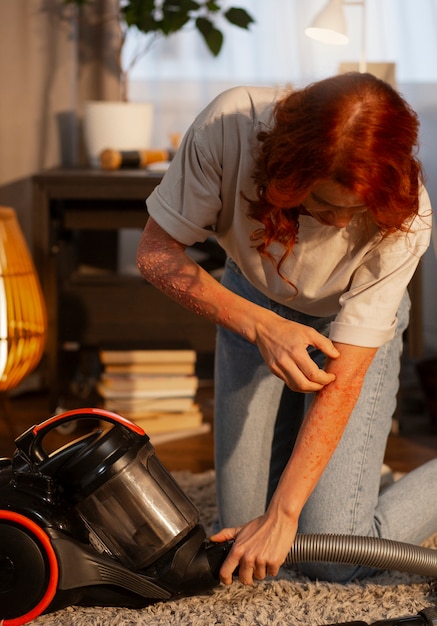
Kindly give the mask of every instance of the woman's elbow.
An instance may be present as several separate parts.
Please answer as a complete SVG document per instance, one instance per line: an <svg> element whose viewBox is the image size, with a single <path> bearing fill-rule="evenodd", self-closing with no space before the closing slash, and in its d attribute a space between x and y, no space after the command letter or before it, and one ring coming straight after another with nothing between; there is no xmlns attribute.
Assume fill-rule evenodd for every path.
<svg viewBox="0 0 437 626"><path fill-rule="evenodd" d="M148 280L156 269L156 252L152 244L148 239L146 232L144 231L137 249L136 256L136 266L142 276Z"/></svg>

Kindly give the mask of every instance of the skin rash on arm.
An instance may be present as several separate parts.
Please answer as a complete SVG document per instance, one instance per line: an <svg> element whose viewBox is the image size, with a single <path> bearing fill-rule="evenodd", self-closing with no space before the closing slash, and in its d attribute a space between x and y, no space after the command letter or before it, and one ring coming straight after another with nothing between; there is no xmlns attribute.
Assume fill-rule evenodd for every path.
<svg viewBox="0 0 437 626"><path fill-rule="evenodd" d="M317 393L308 411L298 436L294 451L278 488L281 489L281 482L287 480L287 471L290 475L289 481L294 483L298 475L300 484L308 481L306 490L302 484L303 489L300 499L293 499L299 513L332 455L343 433L353 409L359 397L364 377L372 361L377 349L354 346L346 344L334 343L340 354L339 359L327 361L326 371L335 374L335 380Z"/></svg>
<svg viewBox="0 0 437 626"><path fill-rule="evenodd" d="M137 256L137 264L141 273L149 282L183 306L195 313L241 335L250 342L256 344L273 373L282 379L292 389L307 392L317 391L334 379L333 375L319 368L305 351L311 345L323 351L327 356L335 359L339 354L331 341L310 327L285 320L274 313L247 300L233 293L224 287L197 264L185 252L185 246L166 233L153 219L149 218L140 243Z"/></svg>
<svg viewBox="0 0 437 626"><path fill-rule="evenodd" d="M336 344L341 354L337 360L328 362L327 369L334 369L335 381L325 386L315 397L302 425L293 451L266 512L262 515L241 527L224 529L210 538L215 541L234 540L233 547L219 572L222 583L231 584L235 569L239 567L239 580L245 584L252 584L254 579L262 579L267 575L276 576L293 543L302 509L329 461L343 433L359 395L365 373L377 349L356 347L345 344Z"/></svg>

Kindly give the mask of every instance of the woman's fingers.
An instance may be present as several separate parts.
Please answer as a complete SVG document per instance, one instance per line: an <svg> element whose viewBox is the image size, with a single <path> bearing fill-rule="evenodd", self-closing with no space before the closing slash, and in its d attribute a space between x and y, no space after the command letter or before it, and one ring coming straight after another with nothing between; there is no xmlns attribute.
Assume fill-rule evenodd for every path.
<svg viewBox="0 0 437 626"><path fill-rule="evenodd" d="M271 371L285 382L291 390L309 393L318 391L328 384L335 380L335 375L319 368L305 350L299 357L285 357L271 365Z"/></svg>
<svg viewBox="0 0 437 626"><path fill-rule="evenodd" d="M270 528L263 528L263 516L241 527L226 528L209 538L214 541L226 541L230 539L234 540L233 546L220 569L220 581L227 585L231 584L237 569L240 582L246 585L252 585L255 580L263 580L268 576L276 576L283 561L275 548L264 549L265 545L265 537L257 538L257 530L261 531L262 536L266 534L271 538ZM277 542L273 540L273 545L277 547Z"/></svg>
<svg viewBox="0 0 437 626"><path fill-rule="evenodd" d="M339 357L340 353L335 345L327 337L307 326L286 320L279 319L277 324L262 327L259 332L257 344L263 357L273 373L286 383L291 390L309 393L318 391L335 380L335 375L319 368L308 352L308 348L312 347L322 352L330 359L335 359Z"/></svg>

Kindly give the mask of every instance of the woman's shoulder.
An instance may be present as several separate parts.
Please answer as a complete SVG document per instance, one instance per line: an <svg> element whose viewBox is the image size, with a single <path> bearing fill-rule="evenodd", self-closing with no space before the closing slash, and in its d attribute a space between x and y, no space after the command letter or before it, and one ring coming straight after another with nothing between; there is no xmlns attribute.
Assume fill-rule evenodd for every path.
<svg viewBox="0 0 437 626"><path fill-rule="evenodd" d="M276 86L267 87L255 86L235 86L219 93L205 108L202 113L198 116L197 120L198 126L219 117L223 119L229 118L235 116L241 116L250 118L257 121L268 121L271 117L273 108L277 101L286 94L285 88Z"/></svg>

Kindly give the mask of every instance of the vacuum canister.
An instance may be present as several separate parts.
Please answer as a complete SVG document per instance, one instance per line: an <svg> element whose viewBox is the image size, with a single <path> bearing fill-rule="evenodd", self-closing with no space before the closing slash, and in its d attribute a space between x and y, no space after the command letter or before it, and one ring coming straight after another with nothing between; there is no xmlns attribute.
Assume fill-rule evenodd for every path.
<svg viewBox="0 0 437 626"><path fill-rule="evenodd" d="M77 509L90 531L90 542L99 550L99 539L110 552L126 565L135 569L140 569L146 567L183 538L198 522L197 509L187 499L156 457L152 446L148 443L138 451L136 457L119 470L115 467L108 468L106 481L77 503Z"/></svg>
<svg viewBox="0 0 437 626"><path fill-rule="evenodd" d="M137 570L147 567L176 544L199 523L198 510L186 496L156 456L148 437L141 428L117 415L98 410L98 419L105 418L113 422L112 428L98 430L46 457L41 449L40 440L51 426L60 426L59 420L54 418L43 424L32 445L31 455L41 457L40 467L46 473L53 475L66 498L71 501L82 519L89 533L89 542L99 553L111 556L130 568ZM78 418L78 411L73 411L74 419ZM68 414L63 414L63 420L68 419ZM90 418L90 409L84 415Z"/></svg>

